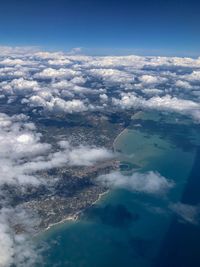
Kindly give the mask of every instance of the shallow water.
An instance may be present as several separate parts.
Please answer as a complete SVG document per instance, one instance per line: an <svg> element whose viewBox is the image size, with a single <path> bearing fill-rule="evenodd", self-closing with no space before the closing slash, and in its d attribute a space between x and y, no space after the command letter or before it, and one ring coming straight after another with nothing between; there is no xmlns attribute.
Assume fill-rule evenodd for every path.
<svg viewBox="0 0 200 267"><path fill-rule="evenodd" d="M165 116L161 118L155 114L147 115L141 114L133 119L133 124L119 136L115 143L115 150L120 151L120 158L122 163L131 164L129 170L124 172L130 173L135 170L144 171L152 170L157 171L166 178L174 180L176 185L167 196L156 196L141 194L120 189L116 190L112 190L107 194L103 196L101 200L85 212L79 221L61 224L54 227L42 234L37 240L38 244L44 242L48 243L49 247L43 254L44 262L43 266L98 267L119 267L124 266L129 267L141 267L154 266L158 267L171 266L186 266L190 267L198 265L173 265L172 261L164 265L168 254L174 256L174 250L167 251L168 245L174 242L179 244L178 237L174 237L174 229L179 225L187 225L177 221L169 208L170 203L184 200L187 194L187 202L193 197L193 189L186 194L188 186L194 187L196 178L198 177L197 158L200 154L197 154L198 142L195 138L196 128L190 125L190 136L184 137L185 126L177 126L173 119ZM165 135L162 130L157 128L157 123L172 132ZM193 146L188 146L187 139L190 138ZM192 174L192 185L188 181ZM173 133L180 134L175 139ZM188 122L183 121L186 126ZM199 201L196 199L195 204Z"/></svg>

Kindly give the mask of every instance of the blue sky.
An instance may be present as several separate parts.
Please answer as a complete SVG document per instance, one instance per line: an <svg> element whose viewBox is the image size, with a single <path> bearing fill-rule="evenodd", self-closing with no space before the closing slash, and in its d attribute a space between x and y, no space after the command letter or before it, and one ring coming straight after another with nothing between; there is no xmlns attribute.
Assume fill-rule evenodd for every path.
<svg viewBox="0 0 200 267"><path fill-rule="evenodd" d="M33 0L2 0L0 3L0 45L27 46L40 46L52 50L68 50L74 47L82 47L85 52L91 54L128 54L133 53L138 54L161 55L184 55L195 56L200 55L200 2L192 0L191 1L185 0L167 0L144 0L136 1L120 0L116 1L110 0L81 0Z"/></svg>

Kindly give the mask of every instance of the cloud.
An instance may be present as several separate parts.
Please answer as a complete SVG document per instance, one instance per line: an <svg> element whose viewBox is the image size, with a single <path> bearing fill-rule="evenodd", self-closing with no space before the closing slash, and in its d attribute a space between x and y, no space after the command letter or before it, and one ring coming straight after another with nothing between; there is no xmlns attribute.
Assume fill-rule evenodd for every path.
<svg viewBox="0 0 200 267"><path fill-rule="evenodd" d="M102 79L104 82L105 83L109 85L110 84L122 83L127 82L125 83L132 82L133 82L134 78L133 75L124 71L119 70L115 69L105 69L99 68L101 69L91 69L89 72L91 76L100 79Z"/></svg>
<svg viewBox="0 0 200 267"><path fill-rule="evenodd" d="M39 218L29 214L23 207L19 205L15 207L11 206L9 199L10 195L6 193L3 189L5 185L17 187L17 191L25 193L27 189L27 185L35 187L41 184L48 187L54 183L53 178L49 178L39 174L40 171L67 166L92 166L98 162L107 160L114 157L113 153L104 148L93 147L80 145L75 147L71 145L68 141L62 140L53 146L42 141L42 136L37 130L36 125L29 121L29 117L23 114L10 116L0 112L0 164L1 168L0 179L0 195L1 199L0 220L0 267L7 267L13 264L20 267L35 266L32 264L40 259L40 253L34 246L31 240L31 235L37 228L40 222ZM11 218L15 218L14 222Z"/></svg>
<svg viewBox="0 0 200 267"><path fill-rule="evenodd" d="M162 90L155 88L145 88L147 89L143 89L142 92L147 95L149 96L156 95L160 95L164 92Z"/></svg>
<svg viewBox="0 0 200 267"><path fill-rule="evenodd" d="M48 61L48 63L51 67L51 65L56 66L61 66L65 65L66 66L72 63L71 62L69 59L65 58L59 58L57 59L52 59Z"/></svg>
<svg viewBox="0 0 200 267"><path fill-rule="evenodd" d="M105 102L109 101L108 100L108 96L105 94L100 94L99 97L100 97L100 101Z"/></svg>
<svg viewBox="0 0 200 267"><path fill-rule="evenodd" d="M150 75L141 75L143 76L139 77L139 79L142 83L146 85L147 84L155 84L165 82L168 80L165 78L158 77Z"/></svg>
<svg viewBox="0 0 200 267"><path fill-rule="evenodd" d="M185 89L192 89L192 87L189 82L180 80L177 80L175 83L176 86L182 89L182 88Z"/></svg>
<svg viewBox="0 0 200 267"><path fill-rule="evenodd" d="M76 48L72 48L68 53L70 55L74 55L79 54L77 55L81 54L82 50L82 48L80 47L74 47Z"/></svg>
<svg viewBox="0 0 200 267"><path fill-rule="evenodd" d="M39 49L38 47L34 46L15 46L17 47L9 46L0 46L0 55L3 56L12 56L17 57L15 56L20 56L24 57L24 55L28 55L30 56L34 53L36 53Z"/></svg>
<svg viewBox="0 0 200 267"><path fill-rule="evenodd" d="M34 174L35 172L56 167L61 167L65 165L86 166L92 165L99 161L101 161L112 158L113 154L105 148L101 148L85 146L72 147L67 141L59 141L57 150L53 150L51 145L47 143L41 142L41 134L37 132L34 124L29 122L27 116L22 115L10 117L5 114L0 114L0 163L1 167L0 186L4 184L17 184L24 185L28 184L37 185L42 182L46 182L39 176Z"/></svg>
<svg viewBox="0 0 200 267"><path fill-rule="evenodd" d="M46 111L51 112L56 114L59 113L70 113L83 112L88 110L89 108L82 100L76 99L66 101L60 98L56 97L55 98L50 95L49 94L50 99L48 100L47 101L46 97L47 96L43 97L37 95L29 98L26 103L33 107L41 107Z"/></svg>
<svg viewBox="0 0 200 267"><path fill-rule="evenodd" d="M64 78L68 79L72 78L77 75L77 71L75 71L71 69L60 68L60 69L47 68L45 69L40 72L35 74L34 77L36 78L43 79L47 79Z"/></svg>
<svg viewBox="0 0 200 267"><path fill-rule="evenodd" d="M157 96L153 97L147 101L145 102L146 106L153 109L162 110L173 111L184 114L189 115L190 115L195 119L199 121L200 119L200 106L197 102L185 99L180 99L176 97L173 97L169 95L166 95L162 97Z"/></svg>
<svg viewBox="0 0 200 267"><path fill-rule="evenodd" d="M35 246L30 236L30 231L35 225L36 220L29 216L29 214L20 208L3 207L0 211L0 244L1 248L0 253L0 267L6 267L14 265L18 267L34 266L34 264L38 263L41 259L40 252ZM17 230L17 226L19 229L19 225L23 226L23 231ZM13 221L12 218L16 218Z"/></svg>
<svg viewBox="0 0 200 267"><path fill-rule="evenodd" d="M25 65L27 64L27 62L21 59L12 59L9 58L5 59L1 61L0 60L0 65L7 66L23 65Z"/></svg>
<svg viewBox="0 0 200 267"><path fill-rule="evenodd" d="M144 173L140 173L136 172L129 176L128 175L124 175L121 173L117 171L108 174L99 176L97 179L100 183L109 188L122 188L136 192L138 192L150 194L163 194L165 193L174 186L174 182L170 180L168 180L164 177L159 174L160 173L149 171L151 172Z"/></svg>
<svg viewBox="0 0 200 267"><path fill-rule="evenodd" d="M190 74L185 76L185 78L189 80L190 81L200 81L200 71L196 70L198 71L194 71Z"/></svg>
<svg viewBox="0 0 200 267"><path fill-rule="evenodd" d="M58 112L67 113L88 111L93 111L101 109L126 109L137 108L166 110L184 114L194 118L197 122L200 117L199 113L200 97L200 84L199 75L200 59L183 58L173 57L145 57L132 55L130 56L111 56L101 57L87 56L74 53L54 52L41 51L28 48L19 48L3 47L0 54L0 65L1 63L0 74L1 79L0 86L0 95L5 97L5 101L12 103L19 101L28 109L33 109L37 113L36 107L40 107L39 112L45 111L57 115ZM75 49L76 52L80 50Z"/></svg>
<svg viewBox="0 0 200 267"><path fill-rule="evenodd" d="M124 109L138 108L160 110L172 112L177 112L183 114L188 115L192 117L197 121L199 121L200 119L200 106L198 102L190 100L177 98L172 96L168 94L163 96L154 96L148 99L142 98L144 97L137 96L133 93L122 93L121 95L121 99L119 99L113 98L112 101L114 105L122 107Z"/></svg>
<svg viewBox="0 0 200 267"><path fill-rule="evenodd" d="M10 83L4 82L1 83L1 88L5 95L9 94L10 95L24 95L26 96L29 92L33 92L39 90L39 85L37 82L37 81L30 80L26 80L24 78L20 78L16 79L13 79Z"/></svg>
<svg viewBox="0 0 200 267"><path fill-rule="evenodd" d="M39 156L44 155L50 151L51 147L49 144L40 142L41 135L35 131L35 125L27 121L28 117L24 115L21 115L9 117L8 115L0 113L0 160L1 168L0 181L0 185L12 183L23 184L29 183L32 184L38 183L38 179L31 175L27 175L26 171L23 167L23 161L32 161Z"/></svg>
<svg viewBox="0 0 200 267"><path fill-rule="evenodd" d="M113 105L118 106L119 106L124 109L128 109L142 107L143 104L144 106L145 100L141 97L139 97L134 94L136 93L122 93L121 95L121 99L113 98L112 97L112 101Z"/></svg>
<svg viewBox="0 0 200 267"><path fill-rule="evenodd" d="M169 208L183 221L188 223L197 224L199 223L200 207L198 206L191 205L179 202L178 203L174 203L170 204Z"/></svg>
<svg viewBox="0 0 200 267"><path fill-rule="evenodd" d="M83 146L82 145L78 147L72 149L69 144L69 143L65 141L61 141L60 143L61 147L65 148L68 156L68 161L70 165L87 166L93 165L95 163L99 161L102 161L110 159L114 157L114 154L110 151L104 148L91 147Z"/></svg>

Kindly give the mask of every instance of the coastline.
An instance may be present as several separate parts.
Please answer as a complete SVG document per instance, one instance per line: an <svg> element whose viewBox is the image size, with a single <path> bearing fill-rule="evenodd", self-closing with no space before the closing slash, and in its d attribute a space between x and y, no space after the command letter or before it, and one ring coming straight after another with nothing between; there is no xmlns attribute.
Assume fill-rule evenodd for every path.
<svg viewBox="0 0 200 267"><path fill-rule="evenodd" d="M50 225L43 230L41 231L44 232L45 232L51 229L55 226L61 224L66 223L71 221L72 222L76 222L80 217L81 213L85 212L83 211L85 210L81 210L75 213L76 214L69 215L60 221L55 223L50 224ZM88 208L91 207L96 204L100 201L101 201L102 197L110 192L110 190L108 189L104 192L99 194L97 199L92 203L91 204ZM113 144L112 146L115 153L115 144L117 140L127 129L128 128L124 128L116 137L113 142Z"/></svg>
<svg viewBox="0 0 200 267"><path fill-rule="evenodd" d="M50 224L50 225L43 230L41 231L44 232L45 232L51 229L55 226L61 224L72 221L73 222L77 221L79 217L79 214L82 212L80 211L73 215L69 215L60 221L55 223Z"/></svg>
<svg viewBox="0 0 200 267"><path fill-rule="evenodd" d="M85 212L83 211L85 210L81 210L75 213L76 214L69 215L60 221L55 223L50 224L48 227L44 228L41 232L45 232L51 229L55 226L57 225L66 223L71 221L72 222L77 222L80 217L81 213ZM98 198L87 208L91 207L96 204L101 200L103 196L109 193L109 190L107 190L104 192L99 194Z"/></svg>
<svg viewBox="0 0 200 267"><path fill-rule="evenodd" d="M115 145L117 141L118 138L123 134L124 134L125 131L127 131L127 128L123 129L120 133L121 134L118 134L116 138L114 140L113 145L113 149L115 153Z"/></svg>
<svg viewBox="0 0 200 267"><path fill-rule="evenodd" d="M102 197L110 192L110 190L106 190L105 192L99 194L98 198L96 199L98 200L96 200L92 203L90 207L96 204L100 201L101 201Z"/></svg>

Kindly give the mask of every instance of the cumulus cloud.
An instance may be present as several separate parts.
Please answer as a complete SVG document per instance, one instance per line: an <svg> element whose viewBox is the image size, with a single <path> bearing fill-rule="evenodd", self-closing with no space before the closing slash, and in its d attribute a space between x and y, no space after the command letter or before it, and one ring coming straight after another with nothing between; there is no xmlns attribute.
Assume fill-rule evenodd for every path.
<svg viewBox="0 0 200 267"><path fill-rule="evenodd" d="M35 161L38 156L45 155L51 151L51 145L40 141L41 135L37 132L34 124L27 121L28 117L24 115L18 115L10 117L8 115L0 113L0 162L1 166L0 185L13 183L20 184L36 184L40 181L37 178L28 173L23 164L28 162Z"/></svg>
<svg viewBox="0 0 200 267"><path fill-rule="evenodd" d="M35 107L41 107L45 110L49 112L58 113L70 113L83 112L88 110L90 108L83 101L78 99L74 99L67 101L57 97L53 97L49 95L47 95L51 98L48 100L46 98L46 94L45 97L44 97L37 95L36 96L32 96L25 102L28 103L30 106Z"/></svg>
<svg viewBox="0 0 200 267"><path fill-rule="evenodd" d="M51 68L47 68L45 69L40 72L35 74L34 76L35 78L46 79L64 78L68 79L73 78L76 74L77 76L77 72L75 70L62 68L58 69Z"/></svg>
<svg viewBox="0 0 200 267"><path fill-rule="evenodd" d="M101 148L85 146L72 147L67 141L62 141L58 143L58 149L54 152L51 145L47 143L41 142L41 134L37 132L34 124L27 121L28 117L21 115L10 117L5 114L0 114L0 162L1 166L0 185L13 183L22 185L27 184L37 185L38 183L42 182L42 178L32 174L38 171L57 167L61 167L65 165L88 166L100 161L112 158L113 154L104 148Z"/></svg>
<svg viewBox="0 0 200 267"><path fill-rule="evenodd" d="M5 101L12 103L21 99L21 103L25 106L31 109L38 107L53 114L59 112L69 113L80 112L88 110L92 111L107 108L111 109L132 108L138 107L142 108L161 109L185 114L199 120L199 108L196 106L200 104L200 82L199 75L200 59L183 58L173 57L159 57L125 56L114 56L98 57L81 55L76 53L80 49L75 49L73 53L35 51L34 48L21 48L0 47L0 75L1 79L0 86L0 95L5 97Z"/></svg>
<svg viewBox="0 0 200 267"><path fill-rule="evenodd" d="M198 70L193 71L191 74L185 76L185 78L189 80L190 81L200 81L200 71Z"/></svg>
<svg viewBox="0 0 200 267"><path fill-rule="evenodd" d="M10 267L13 263L17 266L21 267L30 266L38 260L39 256L36 249L32 243L30 234L39 223L39 218L29 215L26 210L19 206L13 208L9 203L9 195L5 194L3 190L4 185L17 186L18 190L25 192L28 185L37 186L42 183L45 187L54 182L49 178L45 178L37 172L39 171L66 166L90 166L102 161L113 158L113 153L104 148L85 146L81 146L73 147L68 141L64 140L58 142L55 149L49 144L41 141L42 136L37 130L35 124L29 121L29 117L22 114L20 115L9 116L0 112L0 164L1 168L0 179L0 195L1 199L0 220L0 267ZM10 220L14 217L14 221ZM19 229L23 228L23 230L16 230Z"/></svg>
<svg viewBox="0 0 200 267"><path fill-rule="evenodd" d="M29 93L29 92L33 92L39 90L39 86L37 82L38 81L28 80L27 80L23 78L17 78L19 79L14 79L10 82L4 82L0 83L1 88L5 95L25 95Z"/></svg>
<svg viewBox="0 0 200 267"><path fill-rule="evenodd" d="M154 108L154 109L169 110L176 111L184 113L190 112L195 114L195 111L199 112L200 108L199 104L196 102L190 100L182 99L178 99L177 97L173 97L169 95L166 95L162 97L158 97L160 96L153 97L147 101L146 102L147 107Z"/></svg>
<svg viewBox="0 0 200 267"><path fill-rule="evenodd" d="M180 80L177 80L175 83L176 86L180 88L187 89L191 89L192 87L189 82Z"/></svg>
<svg viewBox="0 0 200 267"><path fill-rule="evenodd" d="M21 56L23 57L28 55L31 56L34 54L32 53L38 53L36 52L40 49L38 47L32 46L14 46L16 47L10 46L0 46L0 55L3 56L11 56L15 57L17 56Z"/></svg>
<svg viewBox="0 0 200 267"><path fill-rule="evenodd" d="M174 186L174 185L173 181L167 179L159 174L160 173L149 171L151 172L144 173L140 173L136 172L129 176L128 175L124 175L121 173L117 171L104 175L102 175L97 178L98 182L102 183L105 186L109 188L122 188L133 191L151 194L161 194L165 193Z"/></svg>
<svg viewBox="0 0 200 267"><path fill-rule="evenodd" d="M3 207L0 211L0 244L1 248L0 253L0 267L6 267L14 265L18 267L32 266L41 260L40 252L35 246L33 242L30 237L30 232L33 228L38 222L35 217L31 216L24 210L19 207L15 208L7 207ZM23 230L23 231L19 228L19 224Z"/></svg>
<svg viewBox="0 0 200 267"><path fill-rule="evenodd" d="M70 63L72 62L68 59L63 57L56 59L50 59L48 62L49 65L52 66L50 65L56 66L60 66L72 64Z"/></svg>
<svg viewBox="0 0 200 267"><path fill-rule="evenodd" d="M147 95L149 96L156 95L160 95L164 92L162 90L155 88L145 88L147 89L143 89L142 92Z"/></svg>
<svg viewBox="0 0 200 267"><path fill-rule="evenodd" d="M119 106L124 109L129 108L127 109L133 108L137 108L142 106L144 101L145 100L141 97L136 96L134 93L122 93L120 99L114 98L112 98L112 102L115 106Z"/></svg>
<svg viewBox="0 0 200 267"><path fill-rule="evenodd" d="M139 77L139 80L146 85L147 84L155 84L165 82L168 80L166 78L158 77L150 75L141 75L143 76Z"/></svg>
<svg viewBox="0 0 200 267"><path fill-rule="evenodd" d="M124 109L129 108L127 109L134 108L142 108L147 109L147 108L151 109L175 112L181 113L193 117L196 121L200 121L200 106L198 102L190 100L174 97L168 94L163 96L154 96L148 99L139 96L139 97L132 93L122 93L120 99L113 98L112 101L114 105L122 107Z"/></svg>
<svg viewBox="0 0 200 267"><path fill-rule="evenodd" d="M114 156L114 154L110 151L104 148L93 147L83 146L81 145L77 147L73 147L73 149L67 141L60 141L59 143L60 147L65 149L67 156L68 160L67 160L70 165L87 166L93 165L95 163L99 161L101 161L113 158Z"/></svg>
<svg viewBox="0 0 200 267"><path fill-rule="evenodd" d="M91 69L89 73L94 77L100 79L101 79L107 84L111 84L133 82L134 78L133 75L124 71L119 70L115 69L104 69L100 68L102 69Z"/></svg>

